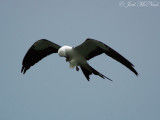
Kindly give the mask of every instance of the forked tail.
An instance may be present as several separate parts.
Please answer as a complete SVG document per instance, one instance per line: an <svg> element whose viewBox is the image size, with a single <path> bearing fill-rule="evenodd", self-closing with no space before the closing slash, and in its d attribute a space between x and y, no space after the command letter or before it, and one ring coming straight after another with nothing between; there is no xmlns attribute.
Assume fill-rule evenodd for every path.
<svg viewBox="0 0 160 120"><path fill-rule="evenodd" d="M93 73L94 75L97 75L100 76L101 78L110 80L111 81L112 81L111 79L100 73L90 66L90 65L87 65L87 68L84 67L83 66L80 66L83 73L87 79L88 81L90 80L90 77L89 76ZM87 68L89 68L87 69ZM88 70L89 69L89 70Z"/></svg>

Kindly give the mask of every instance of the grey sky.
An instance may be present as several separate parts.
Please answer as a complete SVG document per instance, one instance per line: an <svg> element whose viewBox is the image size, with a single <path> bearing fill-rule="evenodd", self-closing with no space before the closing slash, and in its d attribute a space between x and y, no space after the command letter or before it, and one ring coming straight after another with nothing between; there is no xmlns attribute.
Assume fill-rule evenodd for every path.
<svg viewBox="0 0 160 120"><path fill-rule="evenodd" d="M103 0L17 0L0 0L0 37L1 43L0 52L1 58L0 67L0 120L73 120L126 120L156 120L160 119L160 88L159 86L160 82L159 77L160 57L159 53L160 49L160 13L160 5L157 7L130 7L126 8L119 6L120 0L111 1ZM114 80L113 82L101 79L100 77L92 75L89 83L82 72L70 69L64 58L60 58L56 53L47 57L34 66L29 69L25 75L21 75L22 59L29 48L37 39L45 38L54 42L60 45L65 45L76 46L80 44L87 38L93 38L102 41L117 51L134 64L136 70L141 74L137 77L124 66L112 59L104 55L99 56L89 61L90 65L103 74Z"/></svg>

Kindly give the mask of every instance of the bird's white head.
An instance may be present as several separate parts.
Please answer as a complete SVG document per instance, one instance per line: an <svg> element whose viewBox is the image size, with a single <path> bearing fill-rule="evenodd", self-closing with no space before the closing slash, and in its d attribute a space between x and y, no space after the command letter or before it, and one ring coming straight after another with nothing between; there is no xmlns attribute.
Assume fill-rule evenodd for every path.
<svg viewBox="0 0 160 120"><path fill-rule="evenodd" d="M73 49L71 48L73 47L67 46L62 46L58 51L59 56L63 57L67 57L67 52Z"/></svg>

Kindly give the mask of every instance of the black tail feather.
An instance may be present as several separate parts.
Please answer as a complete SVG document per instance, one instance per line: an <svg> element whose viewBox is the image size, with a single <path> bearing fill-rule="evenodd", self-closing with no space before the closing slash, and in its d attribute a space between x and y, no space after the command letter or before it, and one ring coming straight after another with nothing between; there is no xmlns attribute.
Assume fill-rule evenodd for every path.
<svg viewBox="0 0 160 120"><path fill-rule="evenodd" d="M92 73L83 67L80 67L87 80L89 81L90 77L89 79L89 75L93 74Z"/></svg>
<svg viewBox="0 0 160 120"><path fill-rule="evenodd" d="M100 73L90 66L88 64L88 66L90 70L90 71L85 68L81 66L80 66L83 73L89 82L90 78L91 77L89 77L92 73L99 76L104 79L106 78L107 79L111 81L113 81L111 79L107 77Z"/></svg>

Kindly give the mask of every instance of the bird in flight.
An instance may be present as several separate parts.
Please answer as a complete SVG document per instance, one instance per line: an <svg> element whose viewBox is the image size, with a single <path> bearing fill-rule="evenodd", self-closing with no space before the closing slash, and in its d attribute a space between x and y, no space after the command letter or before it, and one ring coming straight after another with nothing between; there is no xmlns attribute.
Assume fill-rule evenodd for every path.
<svg viewBox="0 0 160 120"><path fill-rule="evenodd" d="M65 57L66 58L66 62L69 62L70 64L70 68L72 68L76 67L76 70L79 71L79 67L80 67L84 75L89 82L90 78L91 73L92 74L97 75L104 79L108 79L108 80L112 81L112 80L99 72L89 65L87 61L94 57L103 53L104 53L122 64L132 71L134 74L138 76L138 74L136 70L134 69L134 65L121 55L113 49L107 45L97 40L96 40L89 38L83 42L83 43L78 46L74 47L66 46L61 46L50 41L45 39L42 39L35 42L30 48L24 57L22 64L22 68L21 71L23 74L32 66L36 63L38 62L45 57L53 53L59 53L57 54L61 57Z"/></svg>

